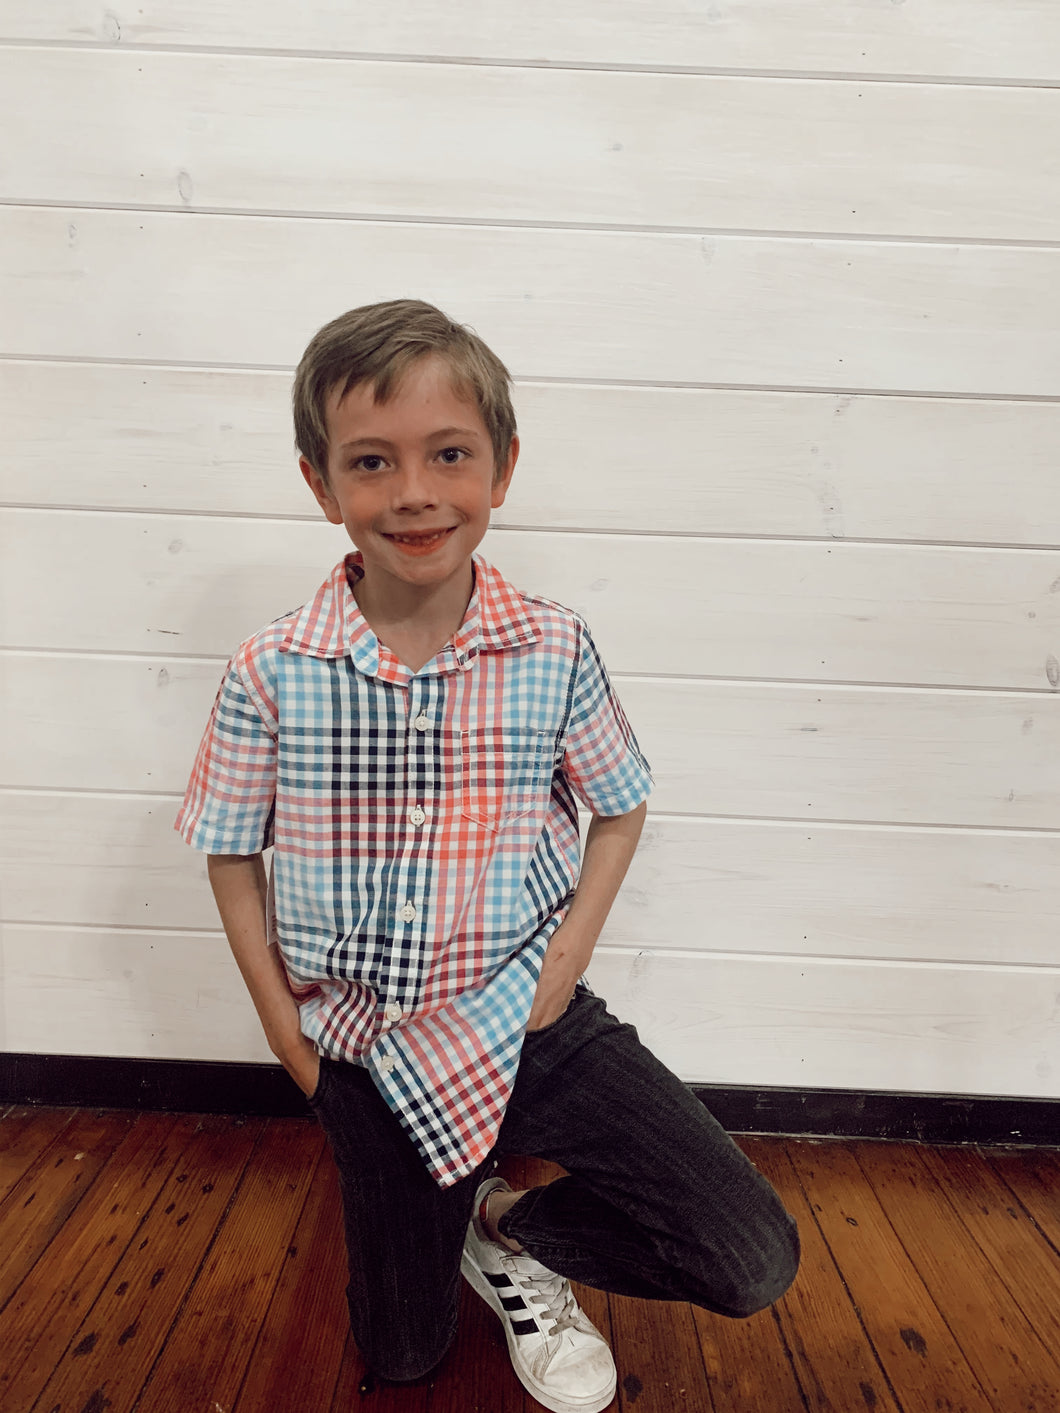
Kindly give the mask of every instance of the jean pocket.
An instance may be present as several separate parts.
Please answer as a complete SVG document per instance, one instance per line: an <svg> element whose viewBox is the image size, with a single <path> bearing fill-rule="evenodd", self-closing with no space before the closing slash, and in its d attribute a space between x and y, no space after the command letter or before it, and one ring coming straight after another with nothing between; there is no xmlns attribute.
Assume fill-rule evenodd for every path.
<svg viewBox="0 0 1060 1413"><path fill-rule="evenodd" d="M549 802L554 764L554 738L550 733L500 726L460 732L461 771L461 813L464 818L490 829L497 830L508 824L539 812L543 816Z"/></svg>
<svg viewBox="0 0 1060 1413"><path fill-rule="evenodd" d="M320 1059L317 1084L312 1094L307 1097L310 1105L315 1106L319 1105L323 1093L326 1087L330 1061L321 1054Z"/></svg>
<svg viewBox="0 0 1060 1413"><path fill-rule="evenodd" d="M564 1010L551 1022L545 1026L525 1031L524 1041L541 1036L547 1036L560 1026L566 1018L570 1016L575 1007L583 988L578 987L575 991Z"/></svg>

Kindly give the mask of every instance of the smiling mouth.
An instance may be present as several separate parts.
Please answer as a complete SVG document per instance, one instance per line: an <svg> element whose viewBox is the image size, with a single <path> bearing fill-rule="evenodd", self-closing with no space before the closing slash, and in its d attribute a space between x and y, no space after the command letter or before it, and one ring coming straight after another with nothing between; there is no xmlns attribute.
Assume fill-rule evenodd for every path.
<svg viewBox="0 0 1060 1413"><path fill-rule="evenodd" d="M386 538L404 551L421 552L427 551L442 543L453 531L456 527L447 527L439 530L415 533L395 534L385 534Z"/></svg>

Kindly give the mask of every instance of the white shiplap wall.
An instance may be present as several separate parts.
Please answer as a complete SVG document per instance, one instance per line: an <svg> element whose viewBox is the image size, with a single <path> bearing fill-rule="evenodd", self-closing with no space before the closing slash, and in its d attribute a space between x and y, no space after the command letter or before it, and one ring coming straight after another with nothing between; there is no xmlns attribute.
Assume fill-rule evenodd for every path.
<svg viewBox="0 0 1060 1413"><path fill-rule="evenodd" d="M269 1058L214 915L201 861L172 834L171 819L227 653L243 635L305 598L344 548L340 534L318 521L293 463L287 408L290 371L315 327L356 303L416 293L475 325L515 371L525 455L487 551L512 578L587 613L659 778L646 837L594 963L593 981L687 1079L718 1082L1060 1097L1060 482L1060 9L1053 0L729 0L572 0L291 6L278 0L4 1L0 6L0 385L3 632L0 693L1 1045L8 1050L190 1058Z"/></svg>

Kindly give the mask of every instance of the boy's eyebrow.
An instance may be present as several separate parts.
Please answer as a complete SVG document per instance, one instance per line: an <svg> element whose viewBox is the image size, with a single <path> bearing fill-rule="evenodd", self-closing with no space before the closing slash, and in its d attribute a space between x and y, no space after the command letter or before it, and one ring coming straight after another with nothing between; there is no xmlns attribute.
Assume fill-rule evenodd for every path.
<svg viewBox="0 0 1060 1413"><path fill-rule="evenodd" d="M340 451L350 450L369 445L391 448L392 444L385 439L376 437L367 437L352 440L339 444L338 449Z"/></svg>
<svg viewBox="0 0 1060 1413"><path fill-rule="evenodd" d="M441 438L453 436L469 437L481 435L481 431L471 428L453 426L440 429L435 432L431 433L431 438L436 437Z"/></svg>
<svg viewBox="0 0 1060 1413"><path fill-rule="evenodd" d="M369 445L392 449L395 444L384 438L369 436L355 439L341 443L338 447L339 452L346 451ZM472 428L466 428L453 426L435 430L430 433L426 440L442 439L454 436L467 437L480 436L481 433Z"/></svg>

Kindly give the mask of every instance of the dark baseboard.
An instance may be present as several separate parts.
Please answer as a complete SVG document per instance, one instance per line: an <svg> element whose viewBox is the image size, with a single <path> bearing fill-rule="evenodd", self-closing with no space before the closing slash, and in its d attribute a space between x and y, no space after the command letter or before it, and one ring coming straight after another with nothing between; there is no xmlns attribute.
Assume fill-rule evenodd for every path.
<svg viewBox="0 0 1060 1413"><path fill-rule="evenodd" d="M929 1142L1060 1146L1060 1100L819 1089L765 1088L750 1086L693 1085L694 1091L729 1132L906 1140ZM0 1053L0 1103L278 1116L305 1116L309 1111L303 1096L278 1065Z"/></svg>
<svg viewBox="0 0 1060 1413"><path fill-rule="evenodd" d="M729 1132L902 1140L944 1144L1025 1145L1060 1146L1060 1100L1050 1099L813 1089L799 1089L693 1085L694 1091Z"/></svg>
<svg viewBox="0 0 1060 1413"><path fill-rule="evenodd" d="M118 1108L172 1112L225 1113L268 1116L304 1116L310 1112L303 1095L281 1067L267 1064L1 1053L0 1058L0 1102L96 1108Z"/></svg>

